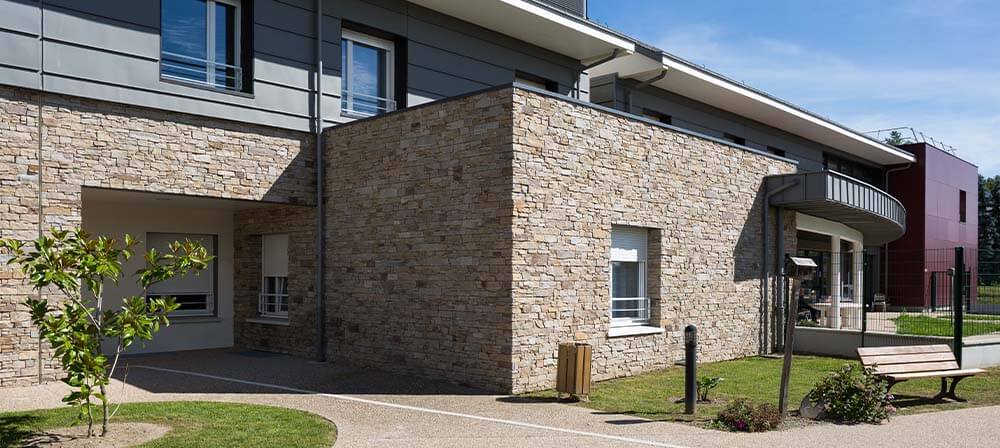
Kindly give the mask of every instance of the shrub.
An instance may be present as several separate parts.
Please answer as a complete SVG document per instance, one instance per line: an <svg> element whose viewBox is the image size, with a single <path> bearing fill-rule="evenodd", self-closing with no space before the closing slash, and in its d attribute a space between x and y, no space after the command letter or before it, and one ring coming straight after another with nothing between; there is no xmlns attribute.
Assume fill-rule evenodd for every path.
<svg viewBox="0 0 1000 448"><path fill-rule="evenodd" d="M697 393L699 401L708 402L709 400L709 395L710 391L719 385L724 379L720 377L713 377L703 376L697 380Z"/></svg>
<svg viewBox="0 0 1000 448"><path fill-rule="evenodd" d="M756 406L747 399L740 399L730 404L719 413L715 423L730 430L744 432L762 432L776 429L781 421L781 416L776 407L768 402Z"/></svg>
<svg viewBox="0 0 1000 448"><path fill-rule="evenodd" d="M888 382L875 375L871 369L860 367L854 364L846 364L839 371L831 373L825 378L807 395L807 399L824 407L827 418L845 423L880 423L888 419L896 410L891 403L893 397L888 393Z"/></svg>

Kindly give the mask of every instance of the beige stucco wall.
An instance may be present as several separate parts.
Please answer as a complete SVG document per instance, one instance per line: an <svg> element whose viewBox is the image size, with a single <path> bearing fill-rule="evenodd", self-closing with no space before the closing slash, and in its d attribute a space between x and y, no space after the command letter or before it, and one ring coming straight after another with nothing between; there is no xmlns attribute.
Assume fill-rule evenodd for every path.
<svg viewBox="0 0 1000 448"><path fill-rule="evenodd" d="M85 192L82 226L90 234L111 236L121 241L126 232L144 242L148 233L180 233L216 235L217 248L215 264L217 269L216 292L216 317L176 317L171 319L171 325L161 330L151 342L138 342L127 350L129 354L226 347L233 347L233 212L228 207L210 208L206 207L174 206L168 200L160 205L130 203L126 201L90 201ZM134 276L123 280L119 285L108 284L105 290L106 304L116 310L121 304L121 297L142 295L142 289L136 284ZM124 272L130 275L145 265L141 256L136 256L124 265ZM137 253L149 249L143 244L136 247Z"/></svg>

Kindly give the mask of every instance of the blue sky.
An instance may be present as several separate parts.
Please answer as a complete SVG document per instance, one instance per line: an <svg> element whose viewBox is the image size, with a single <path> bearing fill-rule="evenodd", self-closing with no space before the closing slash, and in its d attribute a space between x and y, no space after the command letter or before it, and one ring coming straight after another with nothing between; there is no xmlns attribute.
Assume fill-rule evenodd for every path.
<svg viewBox="0 0 1000 448"><path fill-rule="evenodd" d="M589 0L590 18L682 57L708 67L862 131L907 125L958 149L958 155L977 164L984 175L1000 175L1000 55L1000 2L993 0L850 0L826 1L776 0L739 1Z"/></svg>

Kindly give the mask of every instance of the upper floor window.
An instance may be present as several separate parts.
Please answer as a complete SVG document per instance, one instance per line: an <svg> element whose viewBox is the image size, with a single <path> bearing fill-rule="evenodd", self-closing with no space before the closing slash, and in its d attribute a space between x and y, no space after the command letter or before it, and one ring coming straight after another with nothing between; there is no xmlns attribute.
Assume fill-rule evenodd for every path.
<svg viewBox="0 0 1000 448"><path fill-rule="evenodd" d="M551 92L558 93L558 83L550 79L539 76L518 70L515 70L515 77L514 81L517 83L533 87Z"/></svg>
<svg viewBox="0 0 1000 448"><path fill-rule="evenodd" d="M731 142L738 145L746 145L746 140L745 138L734 135L733 134L725 133L723 137L723 139Z"/></svg>
<svg viewBox="0 0 1000 448"><path fill-rule="evenodd" d="M785 157L786 155L786 151L782 149L772 146L767 146L766 148L767 152L780 157Z"/></svg>
<svg viewBox="0 0 1000 448"><path fill-rule="evenodd" d="M395 44L391 41L344 29L342 33L342 78L341 105L344 115L356 117L368 117L396 110L396 102L394 98L394 69L393 65Z"/></svg>
<svg viewBox="0 0 1000 448"><path fill-rule="evenodd" d="M961 223L967 223L967 192L963 190L959 190L959 219Z"/></svg>
<svg viewBox="0 0 1000 448"><path fill-rule="evenodd" d="M646 291L647 287L646 280L647 244L648 234L647 230L642 228L621 226L613 226L611 238L612 245L610 258L611 262L611 315L612 325L639 325L648 323L650 316L650 301Z"/></svg>
<svg viewBox="0 0 1000 448"><path fill-rule="evenodd" d="M244 90L241 62L241 0L166 0L161 2L161 74L163 78L183 81L220 89L239 91Z"/></svg>
<svg viewBox="0 0 1000 448"><path fill-rule="evenodd" d="M884 188L883 174L882 169L868 166L827 153L824 156L824 161L825 169L835 171L862 181L879 188Z"/></svg>
<svg viewBox="0 0 1000 448"><path fill-rule="evenodd" d="M655 110L644 108L642 110L642 116L660 123L669 125L672 124L672 118L670 115L664 114Z"/></svg>

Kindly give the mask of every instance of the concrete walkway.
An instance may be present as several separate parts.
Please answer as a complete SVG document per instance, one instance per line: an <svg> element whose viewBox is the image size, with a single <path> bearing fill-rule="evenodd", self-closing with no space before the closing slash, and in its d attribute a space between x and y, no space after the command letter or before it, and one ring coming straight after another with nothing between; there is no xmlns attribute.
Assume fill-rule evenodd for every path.
<svg viewBox="0 0 1000 448"><path fill-rule="evenodd" d="M580 407L546 402L531 402L428 381L309 362L285 356L225 351L202 351L130 358L127 387L116 381L111 396L129 401L204 400L259 403L306 410L326 417L338 425L338 447L666 447L897 447L995 447L1000 434L1000 407L982 408L900 417L882 426L814 425L792 430L760 434L736 434L705 430L681 424L648 421L624 415L605 414ZM0 391L0 411L58 407L65 389L60 383Z"/></svg>

